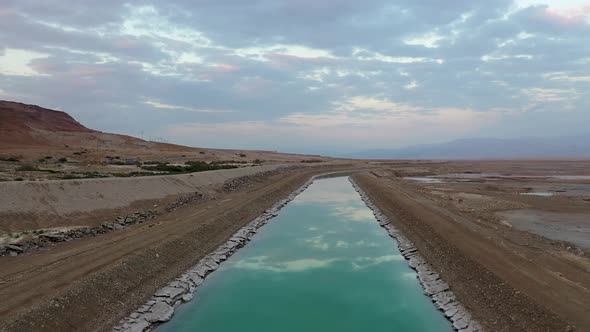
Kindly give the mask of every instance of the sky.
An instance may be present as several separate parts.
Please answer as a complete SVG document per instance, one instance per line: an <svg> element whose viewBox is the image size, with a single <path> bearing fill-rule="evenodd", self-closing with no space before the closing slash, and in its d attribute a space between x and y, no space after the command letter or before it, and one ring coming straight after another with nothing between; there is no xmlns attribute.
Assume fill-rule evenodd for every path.
<svg viewBox="0 0 590 332"><path fill-rule="evenodd" d="M74 0L1 0L0 5L0 99L19 101L65 111L90 128L145 137L164 137L168 141L185 145L220 148L242 148L332 154L441 142L468 137L489 137L554 136L586 134L590 131L590 0L537 1L533 0L446 0L363 0L170 0L166 1Z"/></svg>

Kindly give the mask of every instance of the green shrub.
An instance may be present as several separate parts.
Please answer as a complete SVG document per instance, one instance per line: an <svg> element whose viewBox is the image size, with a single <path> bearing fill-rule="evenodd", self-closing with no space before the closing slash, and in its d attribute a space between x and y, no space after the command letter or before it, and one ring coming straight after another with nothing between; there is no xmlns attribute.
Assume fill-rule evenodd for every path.
<svg viewBox="0 0 590 332"><path fill-rule="evenodd" d="M218 161L212 161L209 163L215 165L230 164L247 164L248 162L249 161L239 160L220 160Z"/></svg>
<svg viewBox="0 0 590 332"><path fill-rule="evenodd" d="M157 174L150 172L137 172L133 171L135 172L123 173L112 173L112 176L117 177L128 177L147 176L152 176L157 175Z"/></svg>
<svg viewBox="0 0 590 332"><path fill-rule="evenodd" d="M18 158L14 157L10 157L6 158L0 158L0 161L15 162L19 162L20 160Z"/></svg>
<svg viewBox="0 0 590 332"><path fill-rule="evenodd" d="M30 165L26 164L28 165L23 165L16 168L16 171L42 171L39 168L33 165Z"/></svg>
<svg viewBox="0 0 590 332"><path fill-rule="evenodd" d="M74 173L69 173L62 176L61 179L67 180L70 179L77 179L98 178L103 178L110 177L113 175L109 173L89 172L81 172L83 173L76 172L72 172Z"/></svg>
<svg viewBox="0 0 590 332"><path fill-rule="evenodd" d="M152 166L142 166L142 169L150 171L165 172L169 174L174 174L189 173L205 171L212 170L224 169L237 168L233 165L222 165L200 161L186 161L187 166L178 166L174 165L160 164Z"/></svg>

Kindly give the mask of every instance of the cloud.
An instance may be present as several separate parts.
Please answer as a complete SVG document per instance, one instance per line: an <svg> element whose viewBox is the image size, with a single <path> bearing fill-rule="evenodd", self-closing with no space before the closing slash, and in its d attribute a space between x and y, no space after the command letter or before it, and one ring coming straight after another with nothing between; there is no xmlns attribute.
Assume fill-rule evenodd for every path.
<svg viewBox="0 0 590 332"><path fill-rule="evenodd" d="M44 74L40 72L33 66L30 65L35 60L46 58L50 56L49 54L26 50L18 49L6 49L0 56L0 74L6 75L29 76L39 76Z"/></svg>
<svg viewBox="0 0 590 332"><path fill-rule="evenodd" d="M548 73L544 75L545 78L549 80L559 81L572 82L590 82L590 75L588 76L577 76L574 74L569 74L565 72L557 72L553 73Z"/></svg>
<svg viewBox="0 0 590 332"><path fill-rule="evenodd" d="M336 248L341 248L345 249L352 248L375 248L379 247L379 244L372 242L361 240L354 242L348 242L340 240L338 240L335 245Z"/></svg>
<svg viewBox="0 0 590 332"><path fill-rule="evenodd" d="M338 206L334 208L333 215L341 218L345 220L360 222L374 221L374 217L372 211L365 207L343 206Z"/></svg>
<svg viewBox="0 0 590 332"><path fill-rule="evenodd" d="M367 257L361 257L348 259L342 258L329 258L325 259L307 258L282 261L273 261L271 257L267 256L256 256L243 259L232 264L231 267L239 269L257 271L263 271L279 273L297 273L326 268L330 267L334 262L349 262L354 270L362 270L367 268L385 263L397 261L402 261L405 259L400 255L383 255L385 256Z"/></svg>
<svg viewBox="0 0 590 332"><path fill-rule="evenodd" d="M336 242L335 247L338 248L348 248L350 246L349 243L348 243L344 241L340 240Z"/></svg>
<svg viewBox="0 0 590 332"><path fill-rule="evenodd" d="M317 236L312 238L304 240L304 242L308 244L311 248L322 250L328 250L331 246L324 240L323 236Z"/></svg>
<svg viewBox="0 0 590 332"><path fill-rule="evenodd" d="M231 113L235 111L230 110L224 110L202 109L197 109L183 106L171 105L158 102L154 101L151 101L147 100L149 101L144 101L144 105L145 104L152 107L160 109L177 110L181 110L193 112L204 113Z"/></svg>
<svg viewBox="0 0 590 332"><path fill-rule="evenodd" d="M238 142L259 133L264 133L265 139L274 138L278 139L286 135L295 139L293 143L310 144L315 141L329 140L334 137L342 137L340 144L352 144L369 146L372 142L389 142L394 141L408 143L421 137L421 129L426 128L440 137L450 137L459 133L473 133L486 124L493 123L505 113L497 111L479 112L469 109L443 108L428 109L405 104L399 104L386 100L367 97L354 97L334 104L332 111L323 113L292 113L275 121L233 122L213 124L193 123L169 126L166 134L180 139L184 137L199 137L201 141L210 141L213 137L221 135L228 141ZM291 148L300 148L296 145L284 145Z"/></svg>
<svg viewBox="0 0 590 332"><path fill-rule="evenodd" d="M297 196L292 202L295 204L322 203L323 204L334 204L338 205L359 200L358 199L358 195L356 192L348 190L344 190L336 192L327 190L325 191L317 189L313 186L305 192Z"/></svg>
<svg viewBox="0 0 590 332"><path fill-rule="evenodd" d="M576 0L553 2L530 0L451 1L443 4L439 1L384 0L321 2L306 0L201 1L173 0L167 2L145 1L128 3L112 0L83 3L71 0L4 0L0 6L0 83L4 98L56 107L71 113L87 125L100 130L133 133L146 131L182 144L232 148L251 148L311 152L315 149L329 152L436 142L467 136L549 135L545 129L558 122L562 125L552 128L551 135L588 131L582 124L590 121L588 84L590 75L590 9L587 2Z"/></svg>
<svg viewBox="0 0 590 332"><path fill-rule="evenodd" d="M267 256L257 256L238 261L232 266L238 269L266 271L280 273L292 273L305 272L310 270L326 268L339 259L326 259L322 260L313 258L298 259L289 261L279 262L274 262Z"/></svg>
<svg viewBox="0 0 590 332"><path fill-rule="evenodd" d="M360 270L384 263L396 261L402 261L404 260L403 256L399 255L384 255L386 256L370 257L364 257L357 259L352 263L354 270Z"/></svg>
<svg viewBox="0 0 590 332"><path fill-rule="evenodd" d="M578 98L578 94L576 90L570 89L559 89L537 88L529 88L523 90L523 93L529 97L532 102L540 103L549 102L554 102L569 101Z"/></svg>

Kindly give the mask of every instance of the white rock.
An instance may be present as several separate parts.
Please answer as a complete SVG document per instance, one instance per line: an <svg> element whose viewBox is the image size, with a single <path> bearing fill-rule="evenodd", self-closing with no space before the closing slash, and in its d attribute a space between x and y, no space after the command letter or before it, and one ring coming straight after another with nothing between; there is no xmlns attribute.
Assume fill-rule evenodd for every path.
<svg viewBox="0 0 590 332"><path fill-rule="evenodd" d="M168 303L164 302L156 302L151 308L149 312L144 316L147 321L151 323L156 322L164 322L170 320L174 313L174 309Z"/></svg>

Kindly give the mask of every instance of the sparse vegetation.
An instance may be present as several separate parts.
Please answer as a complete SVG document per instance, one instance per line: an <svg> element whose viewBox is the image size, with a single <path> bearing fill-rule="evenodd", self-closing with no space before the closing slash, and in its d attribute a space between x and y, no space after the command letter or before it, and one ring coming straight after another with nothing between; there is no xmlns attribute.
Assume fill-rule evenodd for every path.
<svg viewBox="0 0 590 332"><path fill-rule="evenodd" d="M68 161L68 159L66 158L60 158L59 157L58 162L63 163L69 162Z"/></svg>
<svg viewBox="0 0 590 332"><path fill-rule="evenodd" d="M15 162L19 162L20 160L18 158L14 157L10 157L6 158L0 158L0 161Z"/></svg>
<svg viewBox="0 0 590 332"><path fill-rule="evenodd" d="M230 164L247 164L248 162L249 161L237 160L220 160L218 161L212 161L209 163L215 165Z"/></svg>
<svg viewBox="0 0 590 332"><path fill-rule="evenodd" d="M26 164L28 165L23 165L15 169L18 171L24 172L22 171L31 172L47 172L53 174L62 173L61 171L49 169L43 169L39 168L36 166Z"/></svg>
<svg viewBox="0 0 590 332"><path fill-rule="evenodd" d="M142 169L150 171L161 172L172 174L191 173L212 170L224 169L237 168L237 166L233 165L217 164L213 163L209 163L201 161L186 161L187 166L181 166L164 164L160 164L152 166L142 166Z"/></svg>
<svg viewBox="0 0 590 332"><path fill-rule="evenodd" d="M301 163L316 163L323 162L322 160L316 159L307 159L305 160L301 160Z"/></svg>
<svg viewBox="0 0 590 332"><path fill-rule="evenodd" d="M98 178L103 178L110 177L113 175L109 173L91 172L82 172L80 173L76 172L72 172L74 173L69 173L62 176L61 179L67 180L68 179L77 179Z"/></svg>
<svg viewBox="0 0 590 332"><path fill-rule="evenodd" d="M15 181L24 181L24 179L20 177L18 177L13 180Z"/></svg>
<svg viewBox="0 0 590 332"><path fill-rule="evenodd" d="M27 171L43 171L37 167L33 165L25 164L27 165L23 165L16 168L16 171L22 171L20 172Z"/></svg>
<svg viewBox="0 0 590 332"><path fill-rule="evenodd" d="M146 176L150 176L159 175L151 172L130 172L128 173L112 173L111 175L115 177L129 177Z"/></svg>
<svg viewBox="0 0 590 332"><path fill-rule="evenodd" d="M242 153L240 153L239 156L245 158L243 157L247 157L247 155Z"/></svg>

